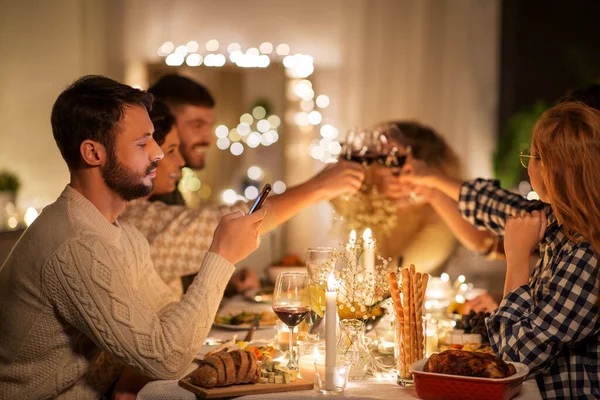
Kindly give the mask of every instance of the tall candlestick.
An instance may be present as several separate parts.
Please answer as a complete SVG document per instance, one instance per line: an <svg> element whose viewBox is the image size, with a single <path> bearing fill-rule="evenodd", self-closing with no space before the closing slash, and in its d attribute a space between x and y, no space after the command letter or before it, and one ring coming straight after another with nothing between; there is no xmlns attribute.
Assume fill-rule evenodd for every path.
<svg viewBox="0 0 600 400"><path fill-rule="evenodd" d="M337 327L337 307L336 294L337 284L333 272L331 272L328 278L328 285L326 295L326 347L325 368L326 366L325 376L326 390L335 390L334 377L336 363L337 341L336 331Z"/></svg>
<svg viewBox="0 0 600 400"><path fill-rule="evenodd" d="M366 228L363 234L363 270L369 283L373 280L375 275L375 252L374 241L372 236L372 232L370 228ZM374 285L369 285L367 294L367 298L371 299L374 294Z"/></svg>

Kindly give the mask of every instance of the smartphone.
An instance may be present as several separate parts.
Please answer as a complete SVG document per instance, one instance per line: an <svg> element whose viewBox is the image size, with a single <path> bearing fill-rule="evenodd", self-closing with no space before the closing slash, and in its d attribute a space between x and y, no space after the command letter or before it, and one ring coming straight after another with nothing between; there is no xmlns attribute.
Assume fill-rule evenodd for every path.
<svg viewBox="0 0 600 400"><path fill-rule="evenodd" d="M265 185L252 206L248 214L251 214L261 208L264 202L271 191L272 187L269 183L265 184Z"/></svg>

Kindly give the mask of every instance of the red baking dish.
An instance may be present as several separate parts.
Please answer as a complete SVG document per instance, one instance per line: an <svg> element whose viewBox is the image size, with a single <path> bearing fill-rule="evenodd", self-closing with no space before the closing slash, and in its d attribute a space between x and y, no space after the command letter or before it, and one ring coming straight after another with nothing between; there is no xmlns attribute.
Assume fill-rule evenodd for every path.
<svg viewBox="0 0 600 400"><path fill-rule="evenodd" d="M509 400L515 396L520 392L523 381L529 372L529 368L525 365L520 363L512 363L516 369L516 374L507 378L499 379L482 378L423 372L423 368L427 360L423 359L411 365L411 371L413 375L414 386L418 396L424 400Z"/></svg>

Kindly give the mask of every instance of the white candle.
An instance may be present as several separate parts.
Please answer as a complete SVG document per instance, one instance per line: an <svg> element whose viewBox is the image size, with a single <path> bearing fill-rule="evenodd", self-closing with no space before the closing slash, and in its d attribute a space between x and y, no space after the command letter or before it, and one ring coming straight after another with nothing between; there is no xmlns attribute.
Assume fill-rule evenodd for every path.
<svg viewBox="0 0 600 400"><path fill-rule="evenodd" d="M363 270L367 279L370 282L374 280L375 272L375 252L374 241L372 236L372 232L370 228L366 228L363 234ZM374 293L374 285L369 285L367 297L370 301Z"/></svg>
<svg viewBox="0 0 600 400"><path fill-rule="evenodd" d="M336 363L337 343L337 337L336 333L337 325L337 307L336 294L337 284L333 272L331 272L328 278L328 285L326 295L326 347L325 364L326 368L325 375L325 388L328 390L334 390L334 375Z"/></svg>

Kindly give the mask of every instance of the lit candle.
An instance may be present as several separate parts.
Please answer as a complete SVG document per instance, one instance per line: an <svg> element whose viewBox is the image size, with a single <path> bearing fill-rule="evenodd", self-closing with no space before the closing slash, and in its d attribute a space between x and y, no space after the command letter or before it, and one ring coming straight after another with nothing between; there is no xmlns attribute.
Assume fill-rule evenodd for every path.
<svg viewBox="0 0 600 400"><path fill-rule="evenodd" d="M374 279L375 271L375 251L374 242L371 229L367 227L363 234L363 270L369 282ZM369 300L374 293L374 286L369 286L367 295Z"/></svg>
<svg viewBox="0 0 600 400"><path fill-rule="evenodd" d="M337 327L337 304L336 295L337 283L334 275L332 271L328 278L328 282L326 296L326 341L325 345L326 349L325 362L326 369L325 374L325 386L327 390L334 390L335 386L334 381L334 376L336 363L337 341L336 331Z"/></svg>

